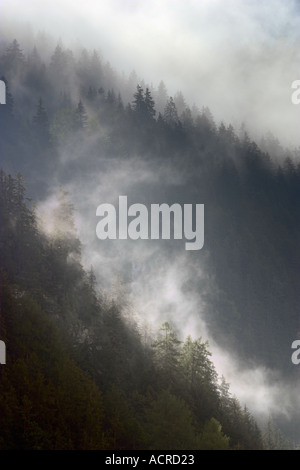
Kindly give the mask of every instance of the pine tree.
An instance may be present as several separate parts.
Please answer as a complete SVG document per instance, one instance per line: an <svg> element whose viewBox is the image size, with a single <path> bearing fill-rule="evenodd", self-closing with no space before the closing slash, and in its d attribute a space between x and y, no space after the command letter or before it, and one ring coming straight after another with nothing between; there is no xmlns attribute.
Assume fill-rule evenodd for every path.
<svg viewBox="0 0 300 470"><path fill-rule="evenodd" d="M74 57L72 51L68 50L64 50L62 45L60 42L56 47L50 61L49 68L49 75L52 81L55 85L55 92L59 91L70 90L71 86L71 78L75 71L75 62ZM54 95L55 99L57 97Z"/></svg>
<svg viewBox="0 0 300 470"><path fill-rule="evenodd" d="M88 284L90 289L94 296L95 294L96 296L96 279L97 281L94 271L93 266L91 266L90 269L87 274L88 276Z"/></svg>
<svg viewBox="0 0 300 470"><path fill-rule="evenodd" d="M140 85L137 85L137 90L134 95L133 108L133 109L137 114L139 117L143 117L145 116L146 108L144 96L143 89Z"/></svg>
<svg viewBox="0 0 300 470"><path fill-rule="evenodd" d="M262 438L263 440L264 450L291 450L293 447L291 443L281 432L279 428L275 425L270 416L266 425Z"/></svg>
<svg viewBox="0 0 300 470"><path fill-rule="evenodd" d="M123 113L124 109L124 106L120 92L118 93L117 102L117 106L120 113Z"/></svg>
<svg viewBox="0 0 300 470"><path fill-rule="evenodd" d="M181 115L180 118L182 122L184 128L189 130L193 128L193 124L194 124L193 120L192 113L189 107L186 107L186 108Z"/></svg>
<svg viewBox="0 0 300 470"><path fill-rule="evenodd" d="M76 109L72 108L69 101L67 98L63 98L63 107L56 112L53 117L50 127L51 138L55 143L60 144L65 142L69 138L73 136L73 132L76 130L78 125Z"/></svg>
<svg viewBox="0 0 300 470"><path fill-rule="evenodd" d="M157 109L162 115L163 113L168 100L168 96L167 89L163 81L160 81L157 91L155 95L155 100Z"/></svg>
<svg viewBox="0 0 300 470"><path fill-rule="evenodd" d="M57 207L54 208L51 215L52 223L54 230L54 237L60 240L77 240L77 235L75 223L74 218L74 206L70 201L68 192L61 186L59 189L59 192L57 196ZM74 250L77 245L75 242ZM77 246L76 251L79 250Z"/></svg>
<svg viewBox="0 0 300 470"><path fill-rule="evenodd" d="M101 61L99 55L96 50L94 50L91 59L91 74L92 76L98 84L102 82L103 78L103 73ZM96 82L94 85L96 86Z"/></svg>
<svg viewBox="0 0 300 470"><path fill-rule="evenodd" d="M2 75L1 79L5 84L5 88L6 102L5 106L0 106L0 110L1 124L2 128L6 128L8 132L11 132L12 120L13 122L14 114L14 100L12 94L11 94L8 82L4 75L3 77Z"/></svg>
<svg viewBox="0 0 300 470"><path fill-rule="evenodd" d="M217 387L217 375L212 361L210 360L211 354L208 349L208 342L202 342L201 338L194 341L188 336L181 349L181 365L184 372L185 380L188 387L195 388L199 388L200 384L205 384L213 390L216 391Z"/></svg>
<svg viewBox="0 0 300 470"><path fill-rule="evenodd" d="M227 382L224 376L222 374L221 379L221 385L220 383L219 388L221 403L221 409L225 412L231 409L233 399L230 392L230 386Z"/></svg>
<svg viewBox="0 0 300 470"><path fill-rule="evenodd" d="M218 376L213 363L210 359L211 354L208 348L208 342L202 342L201 338L194 341L188 336L181 349L180 364L182 379L182 386L185 394L189 399L196 416L200 423L208 419L217 412L219 405L218 385L217 382Z"/></svg>
<svg viewBox="0 0 300 470"><path fill-rule="evenodd" d="M185 101L184 97L181 91L180 91L176 93L174 97L174 101L177 111L178 115L181 115L186 109L187 105Z"/></svg>
<svg viewBox="0 0 300 470"><path fill-rule="evenodd" d="M190 450L197 449L197 442L196 431L193 422L193 415L187 404L182 399L175 396L167 390L162 390L151 402L145 416L146 430L148 437L150 449L161 450Z"/></svg>
<svg viewBox="0 0 300 470"><path fill-rule="evenodd" d="M24 55L17 40L15 38L7 48L3 58L3 61L5 66L5 70L7 70L10 78L13 74L17 74L20 73L25 63L25 60Z"/></svg>
<svg viewBox="0 0 300 470"><path fill-rule="evenodd" d="M50 146L51 142L51 138L50 134L48 116L46 111L44 107L41 97L38 102L36 113L33 118L33 126L36 138L41 145L46 146Z"/></svg>

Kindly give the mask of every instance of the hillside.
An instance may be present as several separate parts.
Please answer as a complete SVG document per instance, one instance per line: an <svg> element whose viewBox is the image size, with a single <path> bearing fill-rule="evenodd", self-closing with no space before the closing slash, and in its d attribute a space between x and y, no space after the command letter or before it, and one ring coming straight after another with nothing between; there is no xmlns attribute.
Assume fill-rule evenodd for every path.
<svg viewBox="0 0 300 470"><path fill-rule="evenodd" d="M284 150L271 135L256 144L242 126L237 131L231 124L217 123L207 107L190 107L181 92L171 98L163 81L156 89L135 76L121 77L93 51L72 52L58 45L47 62L41 49L25 52L15 39L2 50L1 73L7 87L7 104L0 108L2 174L1 179L1 260L3 275L3 339L7 344L7 367L1 369L1 387L7 386L7 396L11 404L5 411L7 435L2 438L2 446L26 448L31 441L39 448L157 448L161 445L199 448L207 443L206 432L215 432L218 446L257 448L262 446L261 435L252 417L228 394L227 385L219 383L204 339L183 338L180 329L185 313L179 304L183 319L173 309L174 298L163 311L163 330L168 346L157 338L149 345L133 321L125 321L122 315L127 299L113 302L100 295L107 283L107 257L110 261L110 272L121 273L126 287L140 283L141 291L158 276L165 265L176 264L184 249L175 239L159 244L115 245L95 239L95 209L102 202L112 202L126 190L132 203L203 203L205 207L205 243L203 249L184 259L185 275L180 289L186 298L201 299L201 313L197 310L194 315L204 321L211 336L218 345L238 357L246 365L262 365L280 374L293 387L298 383L297 369L291 361L291 343L299 336L299 217L300 179L299 150ZM29 195L42 206L61 184L69 189L70 200L63 189L57 195L58 207L50 214L53 228L50 234L43 228L26 198L23 177L27 183ZM161 444L163 429L157 426L156 418L162 411L178 416L178 429L167 443ZM76 233L73 206L79 211L87 242L81 245ZM73 379L78 418L68 414L68 388ZM80 424L84 418L87 434L84 438L75 434L74 422ZM94 271L84 270L81 255L95 259ZM90 416L82 417L81 406L87 399L91 404ZM184 445L180 434L182 419L188 422ZM58 425L52 421L62 406L65 411ZM57 425L62 435L70 435L67 442L54 433ZM46 348L43 343L47 329L52 331ZM66 369L74 376L67 381L61 371ZM30 399L34 389L39 391L38 399ZM55 389L61 389L61 396L52 396ZM196 372L190 362L195 354ZM21 414L24 424L16 430ZM50 417L46 422L41 418L44 412ZM20 316L27 319L27 323L17 321ZM141 293L139 304L146 303ZM42 402L40 411L34 406ZM152 299L159 296L152 290ZM31 366L35 372L31 381Z"/></svg>

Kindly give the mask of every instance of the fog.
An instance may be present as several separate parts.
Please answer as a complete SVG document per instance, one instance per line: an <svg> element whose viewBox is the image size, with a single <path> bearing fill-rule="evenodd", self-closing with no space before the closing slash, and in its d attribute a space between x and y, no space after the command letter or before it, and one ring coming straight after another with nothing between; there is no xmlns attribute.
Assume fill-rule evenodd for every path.
<svg viewBox="0 0 300 470"><path fill-rule="evenodd" d="M217 119L239 126L241 122L245 122L250 133L257 138L270 130L284 145L300 145L298 126L300 107L291 104L291 83L299 78L300 36L300 1L264 0L204 0L200 1L152 0L89 0L81 3L68 0L41 1L1 0L1 29L3 37L10 36L12 31L19 31L19 36L25 36L29 43L35 44L37 33L42 31L51 35L55 41L61 39L66 47L83 47L101 50L105 58L119 71L128 74L134 69L147 82L157 86L160 80L164 80L171 95L180 89L190 105L209 106Z"/></svg>
<svg viewBox="0 0 300 470"><path fill-rule="evenodd" d="M141 78L157 87L160 80L164 80L170 95L181 89L189 105L209 106L216 119L231 122L238 128L244 122L252 135L259 137L270 131L285 145L300 146L299 119L300 107L291 104L291 83L300 77L299 63L300 51L300 1L260 0L215 0L189 1L160 0L142 1L132 0L42 1L2 0L0 25L3 38L11 38L12 30L21 44L24 37L28 46L34 46L39 31L51 35L55 42L60 39L66 47L98 49L118 72L128 74L134 69ZM164 184L183 190L184 177L168 164L158 171L150 164L133 159L124 161L103 156L101 174L95 174L87 169L86 174L72 179L63 171L69 162L83 157L80 151L71 155L66 152L61 154L61 165L51 185L48 196L39 205L39 213L48 213L55 204L55 195L61 182L66 188L76 209L75 217L82 248L83 263L87 269L93 266L101 289L111 290L115 279L119 274L134 305L140 325L148 324L156 331L163 321L170 321L183 339L189 334L209 340L218 374L224 374L231 386L231 390L259 416L267 418L270 412L292 418L294 406L300 403L294 392L275 373L255 364L245 366L228 351L220 350L206 324L203 313L205 305L200 293L193 289L193 281L196 277L200 283L205 274L201 270L201 257L205 255L205 250L198 254L186 252L183 241L175 241L168 246L168 241L101 241L96 238L96 207L103 202L117 204L118 195L127 195L131 203L145 203L164 202Z"/></svg>

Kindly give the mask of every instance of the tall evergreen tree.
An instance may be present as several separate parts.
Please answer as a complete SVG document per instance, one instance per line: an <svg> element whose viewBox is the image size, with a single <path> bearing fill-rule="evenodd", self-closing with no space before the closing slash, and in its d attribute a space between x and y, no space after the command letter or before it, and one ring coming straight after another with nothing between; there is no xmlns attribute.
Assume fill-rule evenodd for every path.
<svg viewBox="0 0 300 470"><path fill-rule="evenodd" d="M5 131L6 135L12 135L15 130L15 129L12 128L15 126L14 119L14 100L12 94L11 95L9 84L7 80L3 75L1 79L5 84L6 104L4 105L0 105L0 116L1 128Z"/></svg>
<svg viewBox="0 0 300 470"><path fill-rule="evenodd" d="M88 121L88 116L84 105L81 100L80 100L77 106L76 112L76 116L77 128L80 130L86 129Z"/></svg>
<svg viewBox="0 0 300 470"><path fill-rule="evenodd" d="M154 119L156 113L154 100L153 99L151 95L151 93L148 88L146 88L145 95L145 109L147 117L151 119Z"/></svg>
<svg viewBox="0 0 300 470"><path fill-rule="evenodd" d="M179 120L176 106L172 97L170 97L165 107L163 116L165 121L169 126L173 128L177 126L179 122Z"/></svg>
<svg viewBox="0 0 300 470"><path fill-rule="evenodd" d="M4 55L3 60L6 72L8 74L10 79L16 74L19 74L22 70L25 64L25 60L24 55L17 40L15 38L7 48Z"/></svg>
<svg viewBox="0 0 300 470"><path fill-rule="evenodd" d="M35 135L37 139L40 144L46 147L50 146L51 142L51 137L49 127L49 122L47 113L44 106L41 98L40 98L37 106L36 113L33 118L33 127Z"/></svg>
<svg viewBox="0 0 300 470"><path fill-rule="evenodd" d="M143 88L139 85L137 85L137 90L134 94L133 109L137 114L139 117L143 117L145 116L146 108L144 95Z"/></svg>
<svg viewBox="0 0 300 470"><path fill-rule="evenodd" d="M164 390L159 393L157 397L151 401L150 406L146 413L145 419L147 428L146 429L151 449L175 450L197 449L198 443L197 441L196 430L194 426L192 413L187 404L181 399L172 394L169 390Z"/></svg>

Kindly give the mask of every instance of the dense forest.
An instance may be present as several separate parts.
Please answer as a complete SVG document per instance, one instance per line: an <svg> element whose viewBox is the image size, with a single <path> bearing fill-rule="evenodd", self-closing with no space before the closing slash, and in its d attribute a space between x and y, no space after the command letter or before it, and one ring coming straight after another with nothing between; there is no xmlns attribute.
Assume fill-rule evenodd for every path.
<svg viewBox="0 0 300 470"><path fill-rule="evenodd" d="M122 315L122 305L103 300L95 292L95 276L93 271L85 272L80 262L80 243L73 231L72 207L63 193L58 211L53 216L58 221L60 217L71 226L67 236L58 232L49 239L39 231L34 211L27 206L21 174L14 178L1 171L1 228L2 278L1 333L7 345L7 365L1 367L1 433L0 448L5 449L191 449L260 449L263 445L261 432L247 408L242 409L237 399L230 394L229 387L224 378L219 380L211 359L207 342L189 337L182 343L170 324L165 322L150 347L134 324L127 325Z"/></svg>
<svg viewBox="0 0 300 470"><path fill-rule="evenodd" d="M24 52L15 39L1 51L1 75L6 84L6 105L0 106L1 146L1 339L7 344L7 364L1 367L1 427L0 448L6 449L234 449L286 448L290 446L270 421L265 430L260 430L252 415L231 393L227 381L217 375L206 338L182 338L175 323L164 321L159 332L149 339L130 315L125 316L126 293L120 292L117 298L108 299L101 290L101 270L84 269L82 261L83 246L78 238L74 218L74 201L62 187L57 195L57 206L48 214L55 229L48 234L34 203L44 200L55 181L64 186L73 181L76 188L90 184L91 175L105 172L107 163L119 167L127 163L134 174L131 162L146 165L157 176L155 181L137 183L135 190L140 202L205 203L205 248L188 259L189 266L200 266L205 275L188 279L185 286L186 297L195 292L203 298L205 320L212 335L219 345L234 352L246 363L262 364L280 373L292 386L298 383L297 368L291 361L291 344L300 334L298 277L300 265L299 223L300 173L299 150L284 150L272 135L264 136L258 144L252 140L243 125L237 130L230 124L216 123L208 107L189 106L180 91L172 98L162 80L156 89L137 77L134 71L129 77L119 76L95 51L75 53L58 44L48 60L38 48ZM179 250L175 240L164 249L163 257L173 258ZM174 176L180 175L180 184Z"/></svg>

